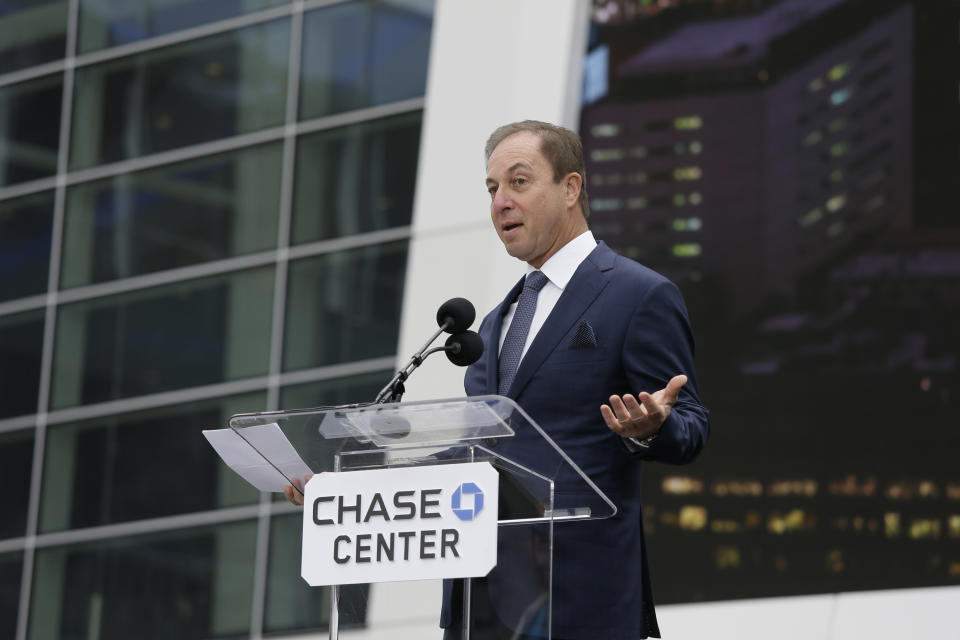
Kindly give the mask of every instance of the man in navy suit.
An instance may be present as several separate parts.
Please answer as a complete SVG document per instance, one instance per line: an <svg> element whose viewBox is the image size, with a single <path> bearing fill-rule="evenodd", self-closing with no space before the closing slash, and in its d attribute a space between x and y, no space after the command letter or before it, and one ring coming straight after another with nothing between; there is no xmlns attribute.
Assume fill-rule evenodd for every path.
<svg viewBox="0 0 960 640"><path fill-rule="evenodd" d="M527 121L501 126L488 139L486 187L490 195L492 223L509 254L527 263L527 274L484 319L479 330L486 346L485 354L465 374L467 395L501 394L512 398L540 425L617 506L618 512L612 519L558 524L554 529L553 602L553 637L568 640L608 640L659 637L648 572L641 511L641 463L650 459L679 465L694 460L710 433L708 413L700 404L693 368L693 340L684 302L676 286L659 274L598 244L589 230L581 141L574 132L542 122ZM515 460L535 464L536 454L519 434L503 443ZM451 587L445 588L444 626L456 626Z"/></svg>

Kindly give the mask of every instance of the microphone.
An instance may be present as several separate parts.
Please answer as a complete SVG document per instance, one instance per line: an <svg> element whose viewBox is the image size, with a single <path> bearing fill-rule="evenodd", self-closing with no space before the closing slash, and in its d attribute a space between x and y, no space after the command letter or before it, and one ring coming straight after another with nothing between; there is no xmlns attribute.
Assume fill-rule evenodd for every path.
<svg viewBox="0 0 960 640"><path fill-rule="evenodd" d="M483 339L475 332L467 330L476 317L474 305L464 298L452 298L439 307L437 314L437 321L439 328L423 346L378 394L374 403L399 402L404 390L403 384L409 376L424 360L429 355L438 351L445 351L450 361L459 366L466 366L478 360L484 351ZM427 350L437 337L444 332L451 333L444 346Z"/></svg>
<svg viewBox="0 0 960 640"><path fill-rule="evenodd" d="M475 309L472 303L463 298L452 298L439 307L437 314L437 322L444 332L454 334L458 334L466 331L473 322L476 316Z"/></svg>
<svg viewBox="0 0 960 640"><path fill-rule="evenodd" d="M465 331L450 336L446 341L444 349L447 357L452 363L458 366L467 366L477 361L484 351L484 344L482 339L479 334L473 331Z"/></svg>

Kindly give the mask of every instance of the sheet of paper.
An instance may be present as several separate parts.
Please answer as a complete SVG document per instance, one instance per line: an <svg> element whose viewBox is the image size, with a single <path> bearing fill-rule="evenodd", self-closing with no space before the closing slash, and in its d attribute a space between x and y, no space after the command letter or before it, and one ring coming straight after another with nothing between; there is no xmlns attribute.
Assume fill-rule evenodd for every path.
<svg viewBox="0 0 960 640"><path fill-rule="evenodd" d="M289 484L288 478L298 477L302 479L306 475L314 473L303 461L276 423L271 423L242 429L243 438L233 429L204 430L203 434L225 463L259 491L280 492Z"/></svg>

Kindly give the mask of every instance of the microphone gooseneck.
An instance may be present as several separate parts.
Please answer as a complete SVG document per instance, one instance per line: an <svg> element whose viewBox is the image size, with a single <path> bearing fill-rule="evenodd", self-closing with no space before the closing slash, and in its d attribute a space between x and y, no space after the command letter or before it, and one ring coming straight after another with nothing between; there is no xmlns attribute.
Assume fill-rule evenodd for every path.
<svg viewBox="0 0 960 640"><path fill-rule="evenodd" d="M411 358L408 362L378 394L374 403L399 402L404 392L404 383L409 376L423 361L429 355L437 351L445 351L449 360L459 366L466 366L476 361L482 353L484 348L482 338L475 332L467 330L476 317L474 305L464 298L452 298L439 307L437 314L437 321L439 328L421 348ZM437 337L444 332L451 333L444 346L428 350Z"/></svg>

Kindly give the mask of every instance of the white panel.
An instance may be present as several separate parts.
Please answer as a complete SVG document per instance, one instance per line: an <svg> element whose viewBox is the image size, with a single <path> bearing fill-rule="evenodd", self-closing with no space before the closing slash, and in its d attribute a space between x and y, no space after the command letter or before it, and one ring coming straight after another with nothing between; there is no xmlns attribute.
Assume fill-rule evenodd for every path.
<svg viewBox="0 0 960 640"><path fill-rule="evenodd" d="M483 148L488 135L499 125L522 119L537 119L577 127L581 73L590 4L579 0L486 0L482 2L438 0L435 15L409 259L405 289L398 359L402 365L436 328L435 311L448 297L464 296L476 304L479 318L495 305L523 273L523 264L508 256L496 236L489 218L489 198L484 188L485 170ZM438 353L416 372L407 385L409 400L462 395L462 369L455 368Z"/></svg>
<svg viewBox="0 0 960 640"><path fill-rule="evenodd" d="M960 640L960 587L940 588L910 589L839 594L832 638L847 640L884 640L922 638L926 640Z"/></svg>
<svg viewBox="0 0 960 640"><path fill-rule="evenodd" d="M713 640L822 640L829 638L831 609L834 605L832 594L802 597L758 599L695 604L661 606L655 607L662 636L674 640L700 640L707 637Z"/></svg>

